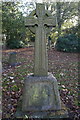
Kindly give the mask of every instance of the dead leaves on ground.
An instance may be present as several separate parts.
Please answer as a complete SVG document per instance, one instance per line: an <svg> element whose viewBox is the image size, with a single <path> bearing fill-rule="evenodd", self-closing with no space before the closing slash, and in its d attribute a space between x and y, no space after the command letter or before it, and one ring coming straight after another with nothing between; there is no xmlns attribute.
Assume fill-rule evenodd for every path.
<svg viewBox="0 0 80 120"><path fill-rule="evenodd" d="M17 61L21 63L22 64L13 67L9 66L8 65L8 61L9 55L8 53L12 50L7 50L3 51L3 72L2 76L3 96L3 118L14 118L14 113L16 112L17 104L19 99L22 94L23 87L24 81L25 78L28 74L33 72L34 60L34 48L25 48L27 49L23 49L13 50L17 52ZM69 53L59 52L53 49L52 49L48 51L48 68L49 72L53 73L53 75L57 78L59 87L59 89L62 101L65 103L69 110L70 115L76 118L76 115L78 119L79 117L78 100L78 64L78 57L77 53Z"/></svg>

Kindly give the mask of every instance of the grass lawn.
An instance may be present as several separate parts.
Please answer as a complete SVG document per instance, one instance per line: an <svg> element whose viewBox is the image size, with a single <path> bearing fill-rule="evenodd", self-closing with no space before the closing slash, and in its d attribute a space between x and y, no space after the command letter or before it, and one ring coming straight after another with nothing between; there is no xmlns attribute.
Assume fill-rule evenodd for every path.
<svg viewBox="0 0 80 120"><path fill-rule="evenodd" d="M14 118L14 113L16 112L17 104L18 101L21 95L22 95L23 87L24 80L25 78L28 74L33 72L34 60L34 48L30 47L30 48L19 49L7 50L3 50L2 53L3 59L2 57L3 67L2 73L3 93L3 98L2 102L3 106L3 118ZM48 51L48 71L52 73L56 78L58 82L59 86L59 88L61 99L66 106L67 106L70 116L75 117L73 118L79 117L78 96L78 54L76 53L71 53L59 52L53 49L49 50ZM18 62L21 64L14 67L12 67L8 65L9 53L13 51L16 51L17 53L17 62Z"/></svg>

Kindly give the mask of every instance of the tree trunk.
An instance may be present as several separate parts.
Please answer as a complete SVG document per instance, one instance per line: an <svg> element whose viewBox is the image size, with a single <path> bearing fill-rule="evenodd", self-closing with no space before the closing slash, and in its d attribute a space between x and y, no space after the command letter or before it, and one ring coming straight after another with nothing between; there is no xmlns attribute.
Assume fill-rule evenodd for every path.
<svg viewBox="0 0 80 120"><path fill-rule="evenodd" d="M58 38L60 36L61 32L61 7L60 2L57 2L56 6L57 10L57 18L58 30Z"/></svg>

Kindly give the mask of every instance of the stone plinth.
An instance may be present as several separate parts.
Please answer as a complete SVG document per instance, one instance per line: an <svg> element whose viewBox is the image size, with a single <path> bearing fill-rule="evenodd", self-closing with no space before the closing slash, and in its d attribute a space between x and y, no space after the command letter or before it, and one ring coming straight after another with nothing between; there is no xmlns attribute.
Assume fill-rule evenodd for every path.
<svg viewBox="0 0 80 120"><path fill-rule="evenodd" d="M32 75L28 75L25 80L24 85L23 95L21 100L18 105L18 109L16 113L16 117L21 118L26 117L24 116L28 116L30 118L46 118L44 117L49 118L63 118L67 116L67 111L65 107L61 102L60 100L60 96L59 94L57 81L53 75L49 73L48 76L42 77L37 77Z"/></svg>
<svg viewBox="0 0 80 120"><path fill-rule="evenodd" d="M41 77L36 77L32 75L27 76L24 84L25 86L24 85L23 98L22 111L38 111L53 110L60 110L61 108L61 103L59 94L58 89L57 81L53 76L52 74L47 75L49 76Z"/></svg>

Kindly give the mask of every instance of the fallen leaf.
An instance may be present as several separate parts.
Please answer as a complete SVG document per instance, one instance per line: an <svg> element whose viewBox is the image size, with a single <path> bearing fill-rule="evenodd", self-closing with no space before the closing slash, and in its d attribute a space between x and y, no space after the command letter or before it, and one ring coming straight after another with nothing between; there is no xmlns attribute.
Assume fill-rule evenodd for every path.
<svg viewBox="0 0 80 120"><path fill-rule="evenodd" d="M15 78L13 77L8 77L12 80Z"/></svg>

